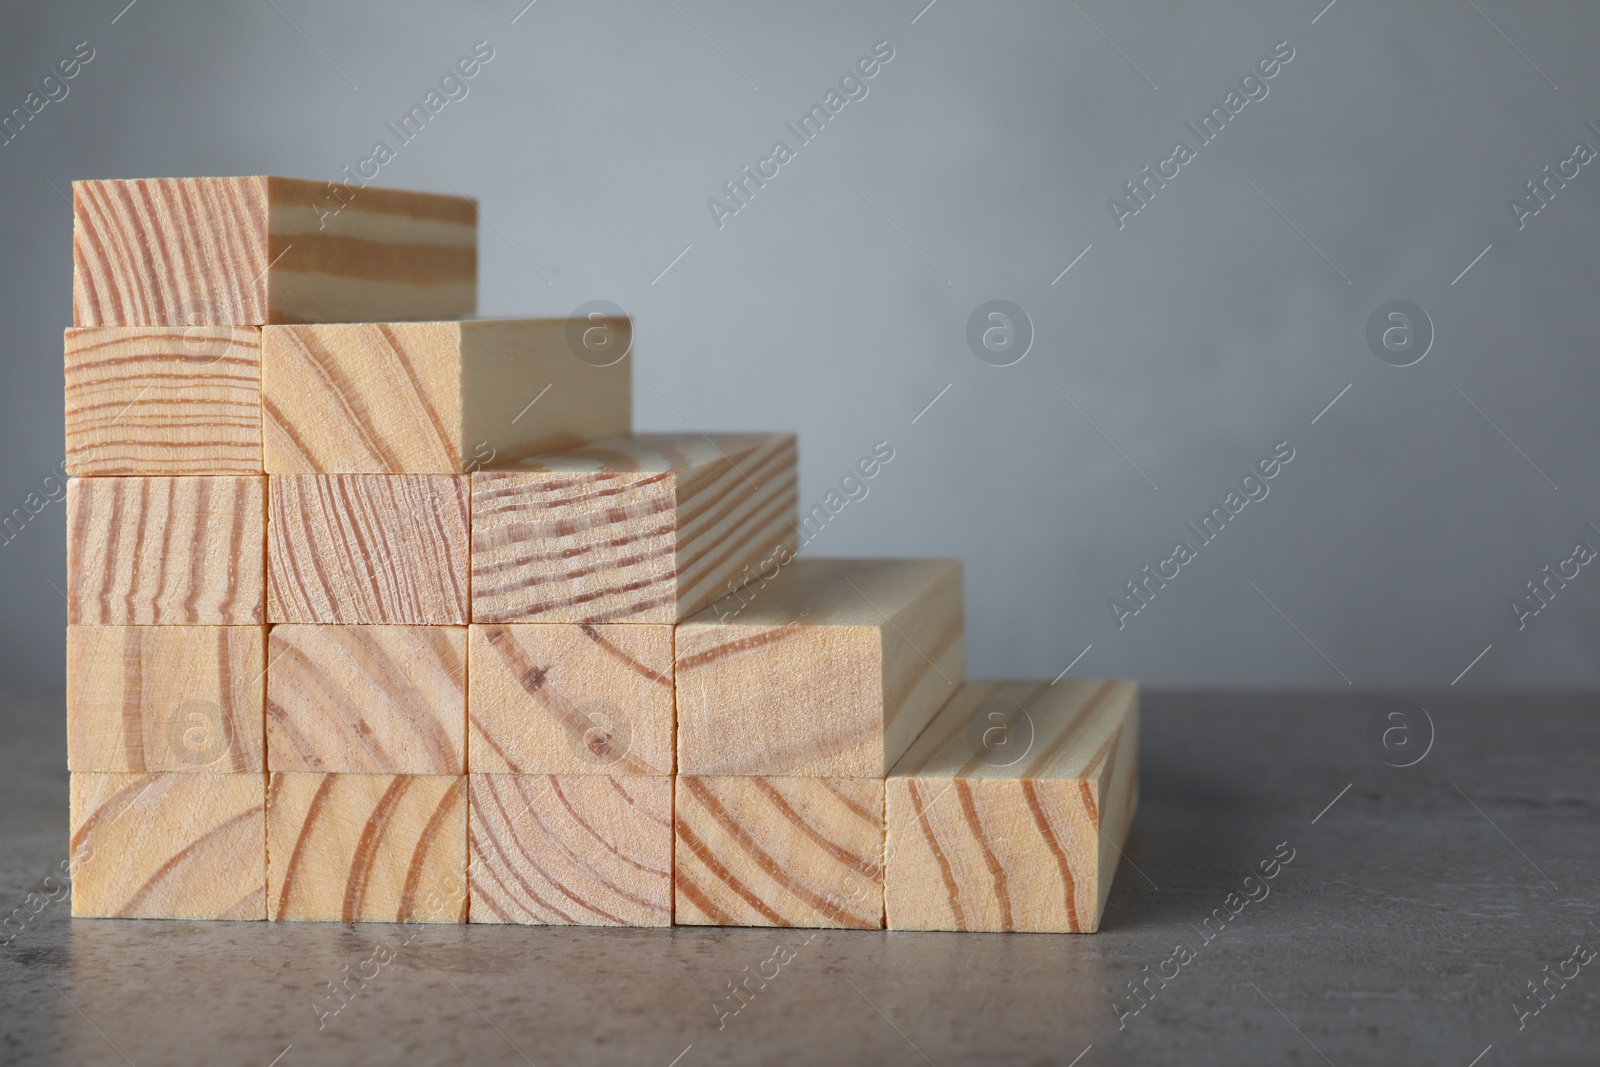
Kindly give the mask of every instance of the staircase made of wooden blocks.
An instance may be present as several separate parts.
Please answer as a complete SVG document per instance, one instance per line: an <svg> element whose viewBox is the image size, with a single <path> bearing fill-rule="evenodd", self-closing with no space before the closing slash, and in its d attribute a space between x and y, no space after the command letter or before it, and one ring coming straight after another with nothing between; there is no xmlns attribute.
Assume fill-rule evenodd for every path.
<svg viewBox="0 0 1600 1067"><path fill-rule="evenodd" d="M459 197L256 177L74 183L74 324L65 335L68 561L67 701L74 915L103 917L1090 932L1097 930L1137 801L1137 688L1129 682L967 682L960 564L952 560L798 560L797 447L790 434L632 434L631 323L627 318L475 320L476 204ZM315 209L331 191L342 210Z"/></svg>

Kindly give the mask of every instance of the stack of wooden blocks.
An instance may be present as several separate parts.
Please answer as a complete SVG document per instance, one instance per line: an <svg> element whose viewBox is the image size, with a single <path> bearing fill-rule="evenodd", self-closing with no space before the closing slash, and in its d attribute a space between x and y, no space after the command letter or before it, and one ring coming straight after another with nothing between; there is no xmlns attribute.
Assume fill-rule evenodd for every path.
<svg viewBox="0 0 1600 1067"><path fill-rule="evenodd" d="M960 564L947 560L797 560L797 449L787 434L632 435L631 324L626 318L475 320L476 208L467 199L270 178L79 182L74 185L74 326L66 335L69 567L68 702L75 916L631 925L695 924L913 929L1096 930L1137 797L1137 690L1128 682L965 682Z"/></svg>

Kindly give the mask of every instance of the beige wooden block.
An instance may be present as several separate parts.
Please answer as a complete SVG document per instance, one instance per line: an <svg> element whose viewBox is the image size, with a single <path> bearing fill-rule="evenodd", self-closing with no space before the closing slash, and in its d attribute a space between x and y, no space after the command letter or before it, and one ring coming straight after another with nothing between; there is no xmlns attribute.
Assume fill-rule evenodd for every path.
<svg viewBox="0 0 1600 1067"><path fill-rule="evenodd" d="M272 623L459 625L468 622L468 483L465 476L388 475L272 475L269 479L268 568L268 616Z"/></svg>
<svg viewBox="0 0 1600 1067"><path fill-rule="evenodd" d="M284 624L271 629L266 704L266 735L270 770L385 774L465 774L466 627L301 625Z"/></svg>
<svg viewBox="0 0 1600 1067"><path fill-rule="evenodd" d="M472 314L476 303L476 205L461 197L270 177L199 178L74 181L74 326L125 325L259 325L267 323L440 319Z"/></svg>
<svg viewBox="0 0 1600 1067"><path fill-rule="evenodd" d="M800 777L705 777L680 775L675 781L674 922L679 925L877 928L883 927L883 779Z"/></svg>
<svg viewBox="0 0 1600 1067"><path fill-rule="evenodd" d="M934 560L796 560L770 581L715 604L676 628L675 643L679 771L686 774L803 775L881 778L963 681L964 653L960 563Z"/></svg>
<svg viewBox="0 0 1600 1067"><path fill-rule="evenodd" d="M673 628L664 624L473 624L470 628L468 737L470 770L475 773L594 775L670 775L673 768Z"/></svg>
<svg viewBox="0 0 1600 1067"><path fill-rule="evenodd" d="M1127 681L1075 681L1071 682L976 682L967 684L896 765L887 781L887 918L889 929L983 931L1096 932L1138 800L1138 689Z"/></svg>
<svg viewBox="0 0 1600 1067"><path fill-rule="evenodd" d="M337 774L306 772L275 772L270 775L267 796L268 913L273 920L381 921L459 923L467 920L466 855L467 792L465 776Z"/></svg>
<svg viewBox="0 0 1600 1067"><path fill-rule="evenodd" d="M198 326L192 327L85 327L65 330L66 466L70 475L241 475L262 473L261 341L259 328L249 327Z"/></svg>
<svg viewBox="0 0 1600 1067"><path fill-rule="evenodd" d="M668 926L672 918L672 779L665 777L539 776L472 773L469 833L471 922L561 925Z"/></svg>
<svg viewBox="0 0 1600 1067"><path fill-rule="evenodd" d="M267 326L263 331L262 386L266 470L271 473L463 473L537 453L568 448L597 437L628 433L631 427L631 363L624 361L600 367L577 356L580 319L516 319L449 322ZM607 329L631 339L631 322L610 318L592 329Z"/></svg>
<svg viewBox="0 0 1600 1067"><path fill-rule="evenodd" d="M264 569L265 479L261 477L162 477L73 478L69 482L67 496L68 622L104 625L196 624L213 625L259 624L264 621Z"/></svg>
<svg viewBox="0 0 1600 1067"><path fill-rule="evenodd" d="M234 773L264 772L263 713L265 628L260 626L69 626L67 632L67 722L68 768L75 772L127 772L170 771Z"/></svg>
<svg viewBox="0 0 1600 1067"><path fill-rule="evenodd" d="M72 915L80 917L211 919L265 919L264 776L260 774L118 773L74 772L70 781L72 893Z"/></svg>
<svg viewBox="0 0 1600 1067"><path fill-rule="evenodd" d="M615 438L473 475L473 620L479 622L676 623L723 594L742 570L791 556L796 542L796 446L792 435L643 435Z"/></svg>

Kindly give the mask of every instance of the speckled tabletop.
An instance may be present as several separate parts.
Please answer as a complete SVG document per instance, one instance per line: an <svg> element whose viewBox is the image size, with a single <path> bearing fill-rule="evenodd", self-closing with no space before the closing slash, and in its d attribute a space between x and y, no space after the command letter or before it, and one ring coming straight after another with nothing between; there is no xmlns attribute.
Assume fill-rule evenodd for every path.
<svg viewBox="0 0 1600 1067"><path fill-rule="evenodd" d="M1593 1064L1600 1061L1600 962L1582 963L1600 939L1600 696L1445 694L1145 694L1141 808L1098 936L916 934L712 929L645 930L72 920L44 882L66 860L67 786L60 698L9 698L0 705L0 904L12 919L0 942L0 1063L276 1065L441 1063L784 1064L1338 1064ZM736 1014L728 1013L727 984L775 955L787 962ZM1263 860L1293 853L1265 890L1245 876ZM343 1002L327 998L348 970L373 975Z"/></svg>

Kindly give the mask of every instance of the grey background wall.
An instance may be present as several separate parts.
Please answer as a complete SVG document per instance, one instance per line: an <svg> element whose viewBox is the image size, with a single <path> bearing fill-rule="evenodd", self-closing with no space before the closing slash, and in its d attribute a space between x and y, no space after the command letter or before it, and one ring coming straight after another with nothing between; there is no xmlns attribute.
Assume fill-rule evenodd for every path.
<svg viewBox="0 0 1600 1067"><path fill-rule="evenodd" d="M802 434L803 503L817 504L859 455L887 439L896 457L806 550L816 555L939 554L966 560L971 674L1078 673L1187 685L1449 685L1478 685L1593 686L1600 678L1600 567L1586 567L1520 630L1510 600L1600 527L1596 269L1600 164L1587 164L1522 225L1507 202L1583 142L1600 149L1600 11L1592 5L1491 0L995 3L956 0L762 5L689 0L317 4L295 0L7 3L0 42L0 112L12 109L80 41L95 57L1 152L0 508L19 506L62 456L60 330L70 322L70 181L76 177L256 173L332 178L390 143L378 182L480 197L482 314L566 314L588 299L612 299L636 317L636 424L643 429L790 429ZM59 688L62 669L63 508L52 502L0 548L0 676L11 687ZM1378 360L1365 339L1368 317L1393 298L1420 304L1436 331L1426 358L1402 369ZM1022 307L1035 335L1025 359L1003 368L978 360L966 339L969 316L996 297ZM479 40L493 47L492 61L407 145L387 129ZM1186 531L1282 441L1295 456L1209 545ZM808 145L786 131L882 40L894 56ZM1294 55L1209 145L1187 131L1283 41ZM1108 200L1182 138L1197 154L1120 229ZM1197 555L1123 627L1108 601L1183 538ZM783 139L796 156L721 227L706 201Z"/></svg>

